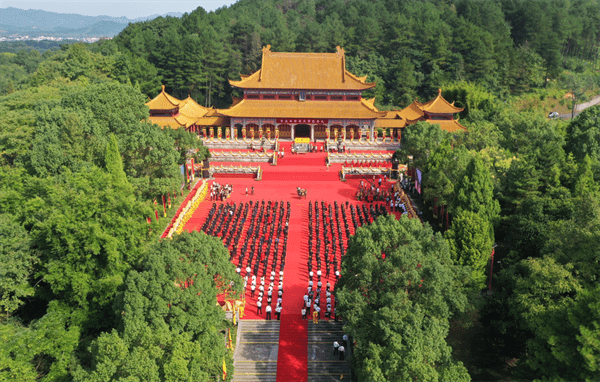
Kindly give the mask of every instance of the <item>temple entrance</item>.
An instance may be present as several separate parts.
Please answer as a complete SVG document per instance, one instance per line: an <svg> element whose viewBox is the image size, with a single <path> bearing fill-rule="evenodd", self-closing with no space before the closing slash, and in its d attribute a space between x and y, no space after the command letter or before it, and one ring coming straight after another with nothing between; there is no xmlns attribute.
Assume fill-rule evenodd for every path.
<svg viewBox="0 0 600 382"><path fill-rule="evenodd" d="M310 126L306 124L300 124L294 126L294 137L297 138L311 138L311 135Z"/></svg>

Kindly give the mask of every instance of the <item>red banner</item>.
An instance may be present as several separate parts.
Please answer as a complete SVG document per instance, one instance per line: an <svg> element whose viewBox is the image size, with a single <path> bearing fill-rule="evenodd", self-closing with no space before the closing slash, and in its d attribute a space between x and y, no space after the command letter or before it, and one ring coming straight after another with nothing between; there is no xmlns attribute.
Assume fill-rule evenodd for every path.
<svg viewBox="0 0 600 382"><path fill-rule="evenodd" d="M324 119L304 118L277 118L276 121L277 124L326 124L328 123L328 119Z"/></svg>

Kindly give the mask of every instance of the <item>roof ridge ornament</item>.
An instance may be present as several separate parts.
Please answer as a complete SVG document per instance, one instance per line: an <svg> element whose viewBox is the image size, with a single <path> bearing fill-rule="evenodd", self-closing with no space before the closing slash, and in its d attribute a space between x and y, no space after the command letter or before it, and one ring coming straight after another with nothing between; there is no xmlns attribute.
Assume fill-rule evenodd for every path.
<svg viewBox="0 0 600 382"><path fill-rule="evenodd" d="M442 90L440 87L438 90L438 95L441 96Z"/></svg>
<svg viewBox="0 0 600 382"><path fill-rule="evenodd" d="M271 46L272 45L268 44L262 48L262 53L261 68L259 72L259 76L258 81L261 82L262 80L262 76L263 72L265 55L272 53L271 50Z"/></svg>
<svg viewBox="0 0 600 382"><path fill-rule="evenodd" d="M162 88L161 92L165 92L165 85L163 85L165 84L161 85L161 90Z"/></svg>

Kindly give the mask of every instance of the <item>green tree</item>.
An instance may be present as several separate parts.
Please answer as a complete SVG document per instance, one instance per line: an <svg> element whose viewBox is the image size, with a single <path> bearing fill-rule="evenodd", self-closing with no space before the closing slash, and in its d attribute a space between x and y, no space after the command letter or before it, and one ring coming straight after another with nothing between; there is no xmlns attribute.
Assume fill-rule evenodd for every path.
<svg viewBox="0 0 600 382"><path fill-rule="evenodd" d="M497 222L500 214L500 206L498 200L495 199L493 185L491 179L490 171L486 168L482 159L475 154L467 166L464 176L458 183L456 187L456 196L454 204L455 212L459 213L462 211L471 211L476 213L486 220L493 224ZM493 231L491 235L493 241Z"/></svg>
<svg viewBox="0 0 600 382"><path fill-rule="evenodd" d="M381 217L370 226L360 228L350 241L347 253L342 264L342 276L336 285L335 293L339 303L339 310L345 321L345 329L356 342L354 349L358 378L365 381L416 380L438 380L453 374L453 380L471 380L462 363L452 360L450 347L445 342L449 326L448 321L452 314L465 309L466 299L459 285L467 277L458 266L453 265L446 240L439 234L434 234L431 228L417 220L404 217L399 221L391 217Z"/></svg>
<svg viewBox="0 0 600 382"><path fill-rule="evenodd" d="M455 188L465 172L465 169L471 156L469 152L462 147L452 148L450 140L445 140L436 148L428 159L427 163L424 169L425 173L423 183L425 189L424 194L425 199L430 203L440 206L451 206L455 197Z"/></svg>
<svg viewBox="0 0 600 382"><path fill-rule="evenodd" d="M488 263L490 255L492 250L493 242L489 234L491 229L489 220L480 216L478 213L467 210L462 210L455 215L453 220L451 229L446 232L445 236L448 241L451 256L455 263L462 266L468 266L471 270L471 279L474 287L479 289L486 280L485 268Z"/></svg>
<svg viewBox="0 0 600 382"><path fill-rule="evenodd" d="M0 269L0 307L5 314L7 318L24 303L23 299L34 294L34 289L30 283L30 278L33 272L33 267L37 259L30 247L30 239L27 232L16 220L14 216L4 214L0 214L0 236L2 239L0 242L0 262L2 266Z"/></svg>
<svg viewBox="0 0 600 382"><path fill-rule="evenodd" d="M217 294L227 292L236 294L241 291L242 280L235 272L233 264L229 262L229 253L220 241L203 233L193 232L180 234L171 240L160 241L150 248L148 257L139 270L132 270L127 277L125 290L117 302L116 311L120 318L117 331L102 334L91 346L92 363L89 369L79 368L75 374L75 381L106 381L122 378L139 379L153 381L207 380L221 374L222 360L227 359L228 369L232 368L232 356L225 348L221 331L225 327L224 312L216 303Z"/></svg>
<svg viewBox="0 0 600 382"><path fill-rule="evenodd" d="M596 105L586 109L575 119L570 122L567 128L567 141L565 147L566 151L573 153L576 160L582 162L586 155L596 164L600 160L600 128L597 121L600 116L600 106Z"/></svg>
<svg viewBox="0 0 600 382"><path fill-rule="evenodd" d="M7 381L13 381L17 380L26 382L41 381L70 381L70 371L75 365L74 353L79 343L81 331L80 327L73 323L78 320L70 308L58 301L52 301L49 305L46 314L41 318L32 322L26 327L16 321L0 324L0 380Z"/></svg>
<svg viewBox="0 0 600 382"><path fill-rule="evenodd" d="M152 214L150 208L136 201L132 191L115 181L113 176L96 167L92 167L80 173L67 172L57 177L39 181L33 190L44 203L41 209L36 199L32 199L27 207L28 220L32 226L31 233L33 242L40 254L40 268L38 274L49 288L50 296L86 310L101 311L109 307L117 291L123 284L126 273L143 259L145 242L149 238L148 225L144 219ZM107 324L100 314L89 318L99 326Z"/></svg>
<svg viewBox="0 0 600 382"><path fill-rule="evenodd" d="M410 125L405 128L402 135L403 144L401 150L403 157L402 159L404 163L408 163L407 156L412 156L413 165L417 168L424 168L429 157L440 144L450 137L449 133L441 129L439 125L422 122L417 122L416 124Z"/></svg>

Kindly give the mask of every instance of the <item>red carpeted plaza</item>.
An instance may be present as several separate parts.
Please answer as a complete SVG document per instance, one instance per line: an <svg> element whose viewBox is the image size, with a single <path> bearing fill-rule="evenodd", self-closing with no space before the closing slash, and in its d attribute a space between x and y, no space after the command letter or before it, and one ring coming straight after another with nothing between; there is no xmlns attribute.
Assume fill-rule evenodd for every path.
<svg viewBox="0 0 600 382"><path fill-rule="evenodd" d="M230 251L232 262L237 266L242 277L248 275L245 290L245 319L265 319L269 285L273 285L272 292L272 319L277 319L275 312L280 289L282 293L280 334L277 362L277 381L307 381L307 329L317 295L313 296L306 320L301 317L310 280L309 271L313 272L313 291L317 290L320 271L322 287L319 297L320 317L324 320L327 307L327 283L332 294L336 280L335 270L340 270L349 235L355 234L355 225L367 224L372 217L366 211L389 209L385 202L362 203L357 201L356 194L361 184L379 187L379 177L368 179L362 177L350 178L343 182L339 178L340 164L326 166L326 153L322 152L291 155L291 142L280 144L285 156L278 159L277 166L261 163L263 173L261 181L256 181L254 176L240 175L225 177L218 176L208 184L232 185L233 191L225 201L211 200L210 194L198 207L184 229L188 231L201 230L221 238ZM261 313L257 306L263 274L264 288ZM389 190L392 184L387 179L381 183L381 190ZM331 319L334 319L335 297L331 294ZM307 190L306 198L297 196L297 187ZM256 277L254 298L251 291L253 273ZM257 236L255 250L251 249L251 236ZM256 253L251 260L249 252Z"/></svg>

